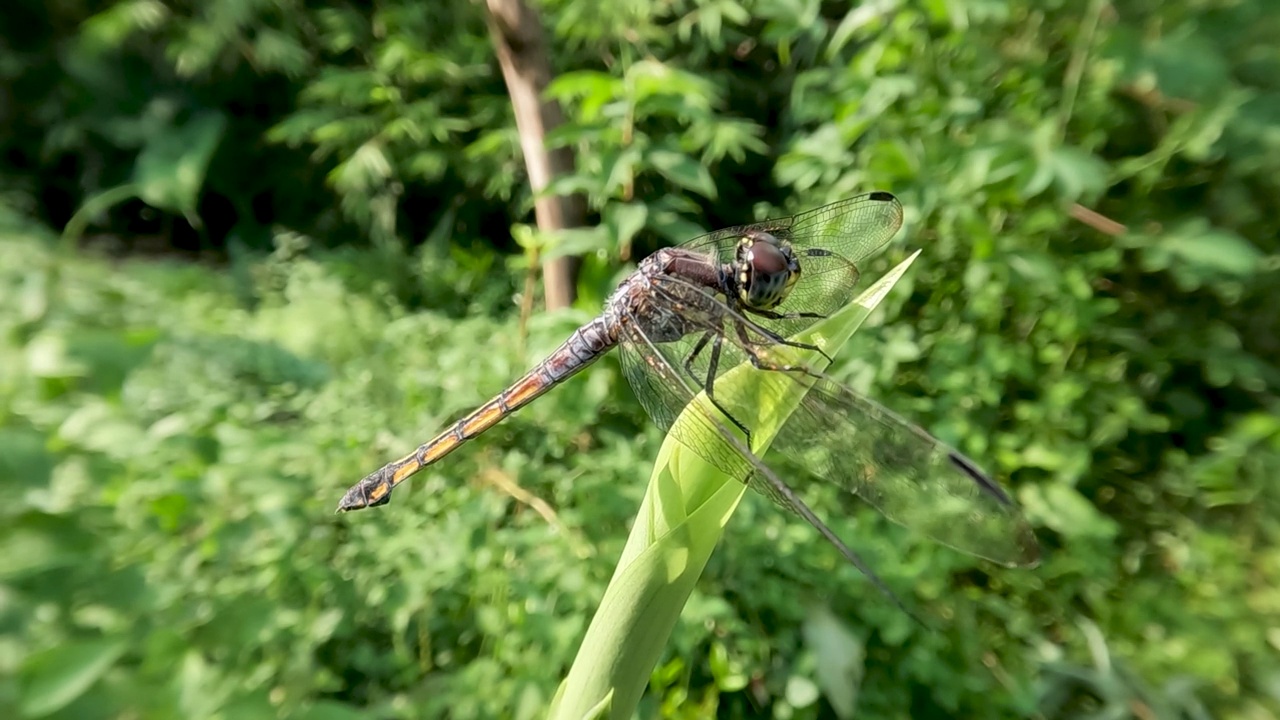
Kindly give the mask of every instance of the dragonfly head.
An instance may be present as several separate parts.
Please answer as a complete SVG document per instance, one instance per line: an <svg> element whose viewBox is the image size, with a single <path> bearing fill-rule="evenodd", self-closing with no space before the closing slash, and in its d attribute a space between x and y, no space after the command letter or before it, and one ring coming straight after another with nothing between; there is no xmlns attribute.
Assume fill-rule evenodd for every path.
<svg viewBox="0 0 1280 720"><path fill-rule="evenodd" d="M746 306L761 310L771 310L783 302L791 291L800 277L801 268L790 245L770 233L753 230L744 234L738 244L734 265L738 298Z"/></svg>

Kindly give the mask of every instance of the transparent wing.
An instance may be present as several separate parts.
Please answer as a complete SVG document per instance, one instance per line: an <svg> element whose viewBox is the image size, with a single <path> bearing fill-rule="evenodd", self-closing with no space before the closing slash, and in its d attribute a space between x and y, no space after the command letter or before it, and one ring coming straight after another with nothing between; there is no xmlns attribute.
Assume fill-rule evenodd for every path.
<svg viewBox="0 0 1280 720"><path fill-rule="evenodd" d="M835 485L862 498L892 520L958 550L1010 566L1035 564L1039 552L1033 533L1009 497L970 460L877 403L823 374L809 362L813 375L800 372L764 371L808 387L807 393L774 438L764 458L734 459L723 447L679 438L708 461L747 480L753 487L791 511L796 511L778 493L778 475L792 483L813 482ZM673 388L672 375L694 390L706 389L708 376L717 379L727 370L754 356L761 365L776 367L799 363L800 352L769 337L770 333L694 287L675 278L664 277L653 287L663 301L686 307L685 318L701 329L678 342L652 346L643 363L633 362L628 377L652 418L667 430L691 397ZM748 385L712 382L712 396L734 428L736 416L751 417L764 398L750 396L740 389ZM692 353L703 336L709 338L699 353ZM711 351L720 337L718 357ZM690 301L696 291L702 300Z"/></svg>
<svg viewBox="0 0 1280 720"><path fill-rule="evenodd" d="M890 192L874 191L842 200L792 216L768 219L755 223L725 228L695 238L681 244L682 248L698 251L714 252L722 262L733 260L737 242L744 233L753 230L765 231L788 240L797 248L824 250L850 263L855 263L873 254L885 245L901 227L903 216L902 205Z"/></svg>
<svg viewBox="0 0 1280 720"><path fill-rule="evenodd" d="M659 345L653 342L633 323L626 323L623 328L619 354L624 373L647 412L665 430L674 432L678 440L712 465L767 496L777 504L808 522L898 607L923 625L923 621L897 597L861 557L845 545L841 539L823 523L789 486L748 448L741 436L730 430L723 420L701 404L691 405L695 409L678 425L675 421L694 399L698 390L690 375L671 357L670 348L684 342Z"/></svg>
<svg viewBox="0 0 1280 720"><path fill-rule="evenodd" d="M901 203L890 193L878 191L849 198L793 216L766 220L757 223L722 229L683 243L682 248L707 253L721 263L734 262L738 242L744 233L754 230L768 232L791 243L797 254L801 267L801 276L793 290L776 311L785 315L829 315L845 305L851 300L860 276L857 263L883 248L902 226L903 214ZM756 322L784 336L795 334L814 322L814 317L792 317L781 320L757 318Z"/></svg>
<svg viewBox="0 0 1280 720"><path fill-rule="evenodd" d="M769 461L780 467L793 468L858 495L892 520L955 549L1008 566L1030 566L1038 562L1039 552L1033 533L1007 494L969 459L877 403L826 376L816 382L771 447Z"/></svg>

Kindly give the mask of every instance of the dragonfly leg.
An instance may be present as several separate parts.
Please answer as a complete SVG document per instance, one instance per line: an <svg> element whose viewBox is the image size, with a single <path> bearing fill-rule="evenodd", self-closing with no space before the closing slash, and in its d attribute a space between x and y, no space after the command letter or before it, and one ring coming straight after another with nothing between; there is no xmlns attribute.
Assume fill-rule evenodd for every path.
<svg viewBox="0 0 1280 720"><path fill-rule="evenodd" d="M707 397L717 409L737 427L744 435L748 446L750 446L751 434L750 430L735 417L714 397L714 382L717 377L717 371L721 353L723 337L712 331L707 331L699 339L683 364L686 373L696 382L701 384ZM706 346L709 341L713 341L705 377L700 377L693 367L693 363Z"/></svg>
<svg viewBox="0 0 1280 720"><path fill-rule="evenodd" d="M701 353L710 339L713 333L707 330L699 339L685 360L683 366L686 372L696 380L701 381L701 380L694 371L693 364L696 359Z"/></svg>
<svg viewBox="0 0 1280 720"><path fill-rule="evenodd" d="M748 308L743 308L753 314L770 319L779 320L803 318L810 319L825 319L829 316L818 313L808 312L795 312L779 313L768 310ZM762 327L758 329L775 342L790 346L811 350L819 353L830 363L835 361L820 348L814 345L789 341Z"/></svg>
<svg viewBox="0 0 1280 720"><path fill-rule="evenodd" d="M762 358L751 348L762 344L753 342L748 338L745 324L736 323L736 330L744 351L753 365L756 369L785 372L801 372L812 377L822 379L822 375L803 365L780 365L768 362ZM787 341L764 329L760 328L770 339L776 338L776 343L820 352L830 363L831 358L817 346Z"/></svg>
<svg viewBox="0 0 1280 720"><path fill-rule="evenodd" d="M825 319L829 316L823 314L803 311L795 312L778 313L770 310L766 310L750 308L745 308L751 313L765 318L777 320L805 318L812 319Z"/></svg>
<svg viewBox="0 0 1280 720"><path fill-rule="evenodd" d="M787 339L768 329L748 320L747 323L755 330L763 335L773 343L818 352L829 364L835 361L824 350L816 345L792 341ZM772 319L784 319L794 317L808 317L824 319L827 317L816 313L798 313L778 314L771 311L755 310L747 308L749 312ZM738 331L739 337L745 342L750 343L745 334L745 327L739 323ZM757 345L761 343L751 343Z"/></svg>

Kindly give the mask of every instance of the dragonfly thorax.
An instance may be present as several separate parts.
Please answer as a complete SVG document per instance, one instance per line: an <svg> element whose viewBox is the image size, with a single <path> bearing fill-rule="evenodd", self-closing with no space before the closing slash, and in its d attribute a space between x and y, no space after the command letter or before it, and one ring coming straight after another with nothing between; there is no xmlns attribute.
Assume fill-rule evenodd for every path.
<svg viewBox="0 0 1280 720"><path fill-rule="evenodd" d="M782 303L800 278L801 268L790 245L773 235L762 231L750 231L739 240L734 266L737 293L739 301L748 307L760 310L770 310Z"/></svg>

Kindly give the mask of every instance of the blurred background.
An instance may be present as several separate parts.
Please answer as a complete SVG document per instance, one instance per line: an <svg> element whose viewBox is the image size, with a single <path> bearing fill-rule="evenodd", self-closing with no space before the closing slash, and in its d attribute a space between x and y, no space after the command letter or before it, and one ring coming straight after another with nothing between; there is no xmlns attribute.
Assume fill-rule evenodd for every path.
<svg viewBox="0 0 1280 720"><path fill-rule="evenodd" d="M505 386L596 311L619 278L655 248L719 227L802 210L872 188L897 193L908 210L905 229L863 272L873 279L918 247L924 253L837 364L835 373L957 445L1012 488L1047 554L1036 570L1001 570L898 530L873 512L833 498L819 513L903 595L949 619L935 635L914 626L808 528L754 495L740 508L652 676L643 718L1280 718L1280 213L1280 16L1271 0L873 0L857 5L809 0L305 2L294 0L14 0L0 14L0 716L19 718L539 718L568 667L623 545L660 440L610 357L406 485L390 506L365 514L331 514L345 488Z"/></svg>

